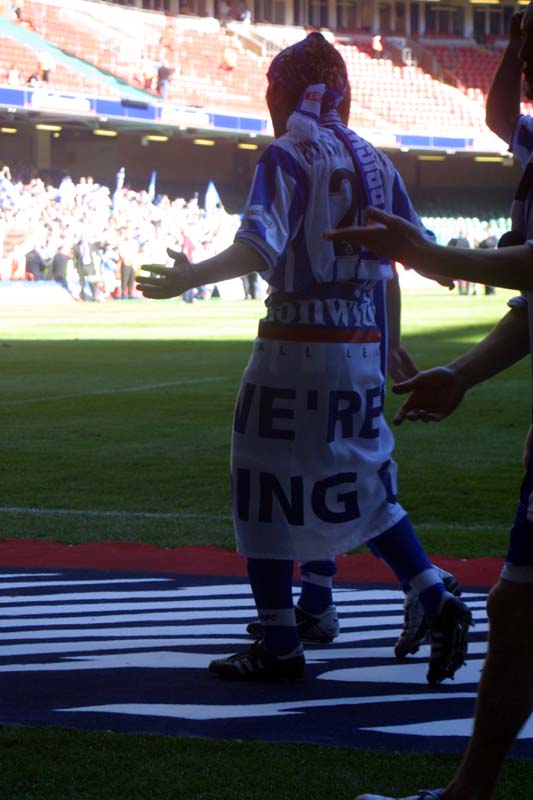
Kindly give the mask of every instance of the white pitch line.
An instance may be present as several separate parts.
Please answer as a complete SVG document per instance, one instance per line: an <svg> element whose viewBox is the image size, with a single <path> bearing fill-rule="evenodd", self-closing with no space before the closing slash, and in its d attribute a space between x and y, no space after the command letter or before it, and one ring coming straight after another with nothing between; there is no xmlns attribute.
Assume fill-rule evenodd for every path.
<svg viewBox="0 0 533 800"><path fill-rule="evenodd" d="M205 383L224 380L223 376L217 377L209 377L154 384L148 384L144 385L102 390L97 390L75 393L52 396L39 397L22 400L16 400L0 401L0 406L19 405L29 404L92 396L101 396L132 392L141 392L164 388L189 385L201 383Z"/></svg>
<svg viewBox="0 0 533 800"><path fill-rule="evenodd" d="M415 531L419 529L428 529L458 531L462 530L469 531L490 531L500 528L503 532L507 533L509 529L510 525L486 524L476 524L450 523L427 522L423 523L413 523Z"/></svg>
<svg viewBox="0 0 533 800"><path fill-rule="evenodd" d="M201 513L177 512L146 512L102 510L54 509L31 508L15 507L0 507L0 513L29 514L37 516L41 515L46 516L73 516L131 518L162 519L204 519L216 521L231 521L231 515Z"/></svg>
<svg viewBox="0 0 533 800"><path fill-rule="evenodd" d="M61 516L72 515L94 517L138 518L171 519L205 519L219 521L231 521L231 514L216 514L185 512L149 512L116 510L50 509L0 506L0 514L5 513L41 515L56 515ZM428 529L457 531L461 530L468 531L491 531L500 526L493 525L427 522L414 524L415 529Z"/></svg>

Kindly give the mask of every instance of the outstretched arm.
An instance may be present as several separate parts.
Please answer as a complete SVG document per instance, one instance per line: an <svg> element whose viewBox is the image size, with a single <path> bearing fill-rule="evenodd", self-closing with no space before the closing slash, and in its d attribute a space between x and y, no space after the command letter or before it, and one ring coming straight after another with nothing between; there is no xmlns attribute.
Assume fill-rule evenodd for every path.
<svg viewBox="0 0 533 800"><path fill-rule="evenodd" d="M430 277L438 275L506 288L526 290L533 290L533 248L528 244L492 250L451 248L440 246L427 241L415 226L398 217L370 207L367 211L367 220L370 224L365 227L338 229L323 232L324 238L334 241L340 239L356 245L363 245L383 257L399 261Z"/></svg>
<svg viewBox="0 0 533 800"><path fill-rule="evenodd" d="M266 262L254 248L242 241L236 241L228 248L217 255L197 264L191 264L185 254L170 249L166 252L174 259L174 264L171 268L158 265L144 265L140 268L145 272L150 272L150 276L139 276L137 284L137 288L147 297L155 299L166 299L180 295L192 288L241 276L255 271L260 272L266 268Z"/></svg>
<svg viewBox="0 0 533 800"><path fill-rule="evenodd" d="M409 395L395 415L393 421L398 425L406 419L413 421L440 421L452 413L462 400L467 390L497 374L517 362L529 352L529 330L527 309L521 306L511 308L490 333L479 343L460 357L445 367L439 367L419 373L409 380L392 387L394 392Z"/></svg>

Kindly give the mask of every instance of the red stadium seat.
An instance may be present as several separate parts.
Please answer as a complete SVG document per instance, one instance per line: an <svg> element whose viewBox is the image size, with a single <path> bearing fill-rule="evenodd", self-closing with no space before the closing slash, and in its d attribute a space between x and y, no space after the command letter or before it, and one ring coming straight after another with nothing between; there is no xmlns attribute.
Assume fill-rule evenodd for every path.
<svg viewBox="0 0 533 800"><path fill-rule="evenodd" d="M264 96L266 85L265 75L271 56L253 53L240 38L224 28L214 19L182 16L175 18L116 5L98 4L55 4L26 0L25 13L38 33L64 50L136 86L144 86L141 64L142 56L157 64L164 62L179 76L170 85L169 100L179 103L241 113L266 115ZM484 101L499 58L499 53L475 47L435 44L426 47L463 87L464 91L441 82L417 67L398 66L388 59L372 59L367 42L359 46L336 44L348 65L353 97L352 119L407 132L438 135L443 132L463 135L488 134L484 118ZM53 85L74 91L105 94L112 91L106 84L96 85L82 74L58 65L53 77ZM35 71L36 53L7 38L0 54L0 68L5 70L15 62L23 74ZM230 69L227 60L228 47L232 54ZM302 34L295 28L294 38Z"/></svg>

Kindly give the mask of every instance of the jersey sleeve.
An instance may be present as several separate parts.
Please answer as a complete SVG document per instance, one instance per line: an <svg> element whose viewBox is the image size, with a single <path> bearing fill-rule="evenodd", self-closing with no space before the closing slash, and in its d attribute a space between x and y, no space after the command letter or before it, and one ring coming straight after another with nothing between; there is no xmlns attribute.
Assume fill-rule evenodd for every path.
<svg viewBox="0 0 533 800"><path fill-rule="evenodd" d="M518 295L514 296L509 299L507 303L508 307L513 308L523 308L527 309L529 304L529 297L531 293L523 291ZM533 251L533 239L528 239L527 243Z"/></svg>
<svg viewBox="0 0 533 800"><path fill-rule="evenodd" d="M507 305L511 308L528 308L528 300L527 295L525 292L521 294L514 296L508 300Z"/></svg>
<svg viewBox="0 0 533 800"><path fill-rule="evenodd" d="M523 168L525 168L533 150L533 119L528 115L520 115L517 119L511 137L509 148L510 152L519 160Z"/></svg>
<svg viewBox="0 0 533 800"><path fill-rule="evenodd" d="M308 179L304 169L292 156L281 147L272 144L265 152L256 166L250 191L240 226L235 239L246 242L258 251L270 269L274 269L286 250L288 244L295 236L301 224L306 206Z"/></svg>

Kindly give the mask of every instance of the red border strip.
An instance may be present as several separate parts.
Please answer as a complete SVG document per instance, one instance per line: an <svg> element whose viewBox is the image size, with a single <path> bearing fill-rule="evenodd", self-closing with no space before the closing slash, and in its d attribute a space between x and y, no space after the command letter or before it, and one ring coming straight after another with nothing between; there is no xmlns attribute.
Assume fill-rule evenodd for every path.
<svg viewBox="0 0 533 800"><path fill-rule="evenodd" d="M246 577L246 560L234 551L215 547L198 547L166 548L134 543L116 542L102 542L72 545L40 540L22 539L5 539L0 542L0 567L31 568L84 568L145 571L162 573ZM467 586L489 587L495 583L499 575L503 561L495 558L478 558L466 560L442 556L431 556L433 562L445 569L454 573L460 582ZM387 566L369 553L339 556L336 580L342 582L361 582L396 583L395 577Z"/></svg>
<svg viewBox="0 0 533 800"><path fill-rule="evenodd" d="M283 341L290 341L315 343L364 343L381 341L381 334L379 328L361 329L346 329L322 327L310 325L293 325L293 326L278 324L266 321L260 321L258 329L258 337Z"/></svg>

